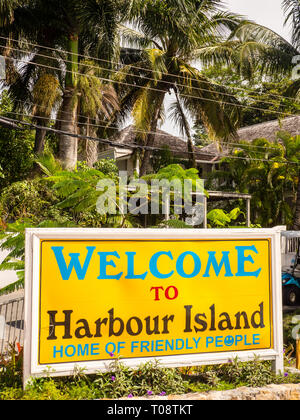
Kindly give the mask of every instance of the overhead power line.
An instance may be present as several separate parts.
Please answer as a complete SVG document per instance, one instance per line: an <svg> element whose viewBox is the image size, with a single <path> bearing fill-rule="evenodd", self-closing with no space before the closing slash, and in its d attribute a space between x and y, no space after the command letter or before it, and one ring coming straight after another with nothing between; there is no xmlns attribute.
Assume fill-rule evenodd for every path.
<svg viewBox="0 0 300 420"><path fill-rule="evenodd" d="M201 97L193 95L179 93L181 97L196 99L200 101L209 102L215 103L219 105L221 104L228 105L233 107L242 108L249 110L254 110L274 114L280 115L283 117L291 116L295 116L295 114L285 112L275 111L267 109L264 109L252 106L247 106L237 103L228 102L223 100L219 101L215 99ZM166 91L162 89L146 86L144 86L132 83L117 81L116 83L137 88L149 90L166 94ZM107 78L86 74L75 71L71 71L66 69L64 71L75 75L79 75L91 78L96 78L103 81L112 83L112 80ZM34 61L23 60L19 59L18 61L28 64L31 64L35 66L49 69L62 71L60 68L39 63L33 62Z"/></svg>
<svg viewBox="0 0 300 420"><path fill-rule="evenodd" d="M91 56L73 52L61 49L48 47L38 44L32 43L27 41L23 43L30 45L34 47L56 52L58 53L71 54L74 56L82 57L86 59L96 61L103 62L116 65L124 68L124 63L120 62L116 62L111 60ZM185 76L181 76L177 74L169 73L164 72L159 70L151 69L151 72L173 77L185 79ZM257 94L256 90L239 87L234 87L234 89L248 93L252 93ZM276 94L272 94L272 97L277 97L283 100L289 99L294 101L296 98ZM134 65L130 64L130 68L144 71L149 72L149 68ZM0 36L0 39L3 39L7 41L12 41L20 44L20 40L17 40L12 38ZM222 84L210 81L202 81L202 83L212 84L213 85L224 88ZM189 77L189 80L199 82L198 78ZM19 50L29 54L30 54L30 51L24 50ZM102 68L109 72L112 69L106 68ZM8 48L14 50L14 47L9 46ZM51 57L44 55L44 57L51 58ZM64 63L69 61L64 59ZM299 104L296 101L295 104ZM35 53L38 55L40 53Z"/></svg>
<svg viewBox="0 0 300 420"><path fill-rule="evenodd" d="M254 145L249 142L244 143L234 142L225 142L219 144L224 147L228 146L234 146L239 149L239 146L244 147L255 149L270 150L274 151L274 147L262 146L258 145ZM57 122L68 122L68 120L58 118L52 119L48 119L44 117L36 115L30 115L19 112L11 111L6 111L6 114L16 115L39 120ZM137 128L134 128L134 132L148 135L149 134L153 134L158 137L175 137L184 142L186 142L186 140L180 137L170 134L166 132L161 132L156 131L156 132L151 131L141 130ZM87 126L91 127L102 128L106 129L108 127L105 125L97 124L93 123L79 122L77 120L76 124L85 127ZM116 126L109 126L109 129L114 130L120 133L120 128ZM86 118L87 117L79 114L78 116ZM37 105L36 103L31 105Z"/></svg>
<svg viewBox="0 0 300 420"><path fill-rule="evenodd" d="M87 68L92 69L108 71L108 72L115 73L123 74L129 76L135 77L139 77L139 75L133 73L127 72L122 72L122 69L118 70L103 67L94 65L86 62L81 62L80 65ZM223 96L230 97L236 99L236 95L228 92L223 91L223 92L196 86L192 86L193 91L207 92L213 94L217 94ZM223 85L208 81L204 80L200 80L195 78L187 77L191 81L195 81L202 84L207 84L211 86L217 86L223 89L226 89ZM300 102L295 100L295 98L288 97L280 95L275 95L271 94L271 96L278 97L281 101L289 99L294 101L290 105L298 105L300 108ZM50 60L57 61L57 58L48 55L37 53L31 53L38 57L46 58ZM276 102L269 100L263 100L265 99L259 101L264 104L279 106L280 104ZM9 47L11 50L31 54L26 50L13 47ZM158 82L159 80L154 78L143 75L142 78L154 82ZM161 72L160 74L171 76L178 78L185 78L182 76L174 75L167 73ZM162 83L167 85L174 86L174 83L163 79ZM186 88L186 85L176 82L176 86ZM72 60L63 59L63 63L72 63ZM145 68L144 70L149 73L149 72L153 74L154 70ZM118 84L120 81L111 79L111 82ZM248 95L252 98L257 100L257 96L253 95ZM91 77L100 78L100 76L90 75ZM79 73L85 76L88 75L85 73ZM61 71L67 71L66 70L58 69ZM135 68L133 67L130 65L131 68ZM37 65L40 63L36 63Z"/></svg>
<svg viewBox="0 0 300 420"><path fill-rule="evenodd" d="M74 138L80 139L97 141L97 142L120 148L126 148L138 150L162 151L165 149L161 148L155 147L137 144L127 143L120 143L106 139L72 133L48 127L40 126L36 124L31 123L17 120L16 119L6 118L6 120L26 126L30 128L43 130L54 133L67 135ZM299 162L290 161L286 161L271 159L267 159L247 157L236 156L230 155L225 155L224 158L236 159L250 161L255 161L272 163L287 164L291 164L299 166ZM183 151L180 149L170 149L170 151L176 152L180 151L181 152ZM184 154L190 154L194 152L185 151Z"/></svg>

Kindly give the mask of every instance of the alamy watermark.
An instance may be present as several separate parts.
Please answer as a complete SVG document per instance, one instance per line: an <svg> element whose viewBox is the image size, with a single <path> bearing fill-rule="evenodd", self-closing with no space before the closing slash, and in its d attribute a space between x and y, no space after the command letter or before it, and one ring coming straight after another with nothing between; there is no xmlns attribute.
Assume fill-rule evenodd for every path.
<svg viewBox="0 0 300 420"><path fill-rule="evenodd" d="M128 214L137 215L170 215L181 216L185 223L192 226L201 225L204 220L204 203L205 197L204 184L204 180L198 179L187 179L181 180L177 178L172 180L164 179L153 179L149 182L139 178L129 178L127 172L119 172L118 183L111 179L103 179L98 182L96 190L102 192L97 201L97 212L102 215L108 214L113 215L120 214L124 215Z"/></svg>

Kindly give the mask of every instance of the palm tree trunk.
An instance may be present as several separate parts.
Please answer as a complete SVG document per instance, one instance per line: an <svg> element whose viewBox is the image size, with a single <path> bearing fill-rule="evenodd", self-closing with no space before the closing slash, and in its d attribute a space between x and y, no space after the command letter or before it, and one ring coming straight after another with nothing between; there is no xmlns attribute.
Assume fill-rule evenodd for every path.
<svg viewBox="0 0 300 420"><path fill-rule="evenodd" d="M95 140L91 140L87 139L86 142L85 149L86 147L86 157L87 165L92 168L95 163L97 162L98 158L98 142ZM88 119L86 132L87 136L96 137L96 130L95 130L90 127L90 123L89 119Z"/></svg>
<svg viewBox="0 0 300 420"><path fill-rule="evenodd" d="M6 46L2 48L1 49L1 53L5 60L5 81L7 85L10 85L16 82L17 73L15 67L14 61L11 57L12 50L11 47L11 43L12 45L11 39L14 37L10 33L6 42Z"/></svg>
<svg viewBox="0 0 300 420"><path fill-rule="evenodd" d="M37 128L36 130L35 139L34 152L36 155L40 155L44 152L45 144L46 130L41 128ZM40 121L39 125L42 125Z"/></svg>
<svg viewBox="0 0 300 420"><path fill-rule="evenodd" d="M181 119L184 129L184 131L187 137L187 138L188 160L190 169L191 168L196 168L196 161L195 156L194 147L191 135L190 127L185 115L179 98L177 86L176 86L175 90L175 94L178 106L178 110L179 110L181 115Z"/></svg>
<svg viewBox="0 0 300 420"><path fill-rule="evenodd" d="M60 126L61 130L65 132L64 134L60 134L60 141L59 152L62 165L65 169L71 170L75 169L77 162L77 153L78 141L76 137L69 136L67 133L77 134L77 127L76 123L77 119L77 98L75 98L75 92L78 69L78 35L70 35L69 42L69 51L66 78L66 85L63 97L62 110L61 108L62 121Z"/></svg>
<svg viewBox="0 0 300 420"><path fill-rule="evenodd" d="M161 110L162 105L164 100L165 94L160 94L156 104L156 109L154 113L150 127L150 132L147 136L146 141L146 146L151 147L153 147L155 138L155 134L157 129L158 122ZM146 174L149 169L150 171L150 160L152 152L151 151L146 149L142 158L142 160L140 170L140 176L142 176Z"/></svg>
<svg viewBox="0 0 300 420"><path fill-rule="evenodd" d="M300 230L300 172L299 170L298 179L297 195L296 202L296 206L294 220L293 225L293 229L296 230Z"/></svg>
<svg viewBox="0 0 300 420"><path fill-rule="evenodd" d="M75 137L69 135L65 133L69 133L76 134L76 123L77 107L74 103L74 89L69 89L64 92L62 107L61 112L63 119L60 124L60 128L64 133L60 133L59 152L59 156L63 167L68 170L72 170L75 169L77 162L77 153L78 139Z"/></svg>
<svg viewBox="0 0 300 420"><path fill-rule="evenodd" d="M195 158L194 147L191 135L188 132L187 137L187 143L189 156L188 158L189 160L189 164L190 168L196 168L196 160Z"/></svg>

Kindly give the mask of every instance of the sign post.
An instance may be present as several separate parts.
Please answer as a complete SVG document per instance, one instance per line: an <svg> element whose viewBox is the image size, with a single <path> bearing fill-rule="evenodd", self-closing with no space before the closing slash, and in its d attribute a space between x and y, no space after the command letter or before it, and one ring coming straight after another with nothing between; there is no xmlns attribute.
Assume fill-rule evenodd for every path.
<svg viewBox="0 0 300 420"><path fill-rule="evenodd" d="M46 368L50 367L50 375L56 376L72 374L75 367L84 367L87 373L107 369L113 358L120 357L129 367L137 367L143 362L157 358L163 366L172 367L225 363L236 357L243 362L259 357L263 360L272 360L276 373L283 370L280 228L268 229L177 230L145 229L27 229L26 234L24 383L32 376L43 376Z"/></svg>

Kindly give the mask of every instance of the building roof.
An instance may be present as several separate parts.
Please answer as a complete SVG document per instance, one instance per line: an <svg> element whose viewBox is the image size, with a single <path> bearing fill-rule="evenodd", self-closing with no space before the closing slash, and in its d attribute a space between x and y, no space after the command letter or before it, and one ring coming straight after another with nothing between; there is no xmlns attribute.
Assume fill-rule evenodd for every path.
<svg viewBox="0 0 300 420"><path fill-rule="evenodd" d="M258 138L265 138L270 141L275 141L277 138L277 133L280 131L284 131L288 132L293 136L300 135L300 116L293 116L280 120L274 120L240 128L237 133L232 142L237 142L242 140L247 141L252 141ZM158 129L155 136L153 147L160 149L165 146L169 146L170 150L174 156L184 159L188 159L188 154L187 143L182 139L164 131ZM228 151L225 145L220 149L218 143L214 142L201 148L195 146L194 148L196 160L200 162L215 163L228 154ZM138 144L136 140L136 132L133 125L129 125L113 136L111 140L125 146L127 144ZM128 154L130 149L126 150Z"/></svg>
<svg viewBox="0 0 300 420"><path fill-rule="evenodd" d="M168 146L173 155L180 158L184 159L188 159L188 154L187 143L182 139L166 132L158 129L155 136L154 141L153 147L159 149L163 148L164 146ZM122 130L118 133L109 139L122 145L139 144L136 140L136 132L134 126L130 125ZM208 147L201 148L197 147L194 147L195 157L197 161L201 161L209 163L214 163L220 158L220 154L217 149L213 150Z"/></svg>
<svg viewBox="0 0 300 420"><path fill-rule="evenodd" d="M200 150L205 153L217 154L222 157L226 156L229 150L233 145L234 143L238 143L240 141L252 141L259 138L264 138L271 142L277 141L277 133L281 131L287 132L293 136L300 135L300 116L292 116L279 121L280 120L273 120L249 126L243 127L237 130L237 133L231 141L229 149L226 146L225 142L221 150L216 142L214 142Z"/></svg>
<svg viewBox="0 0 300 420"><path fill-rule="evenodd" d="M237 137L239 140L252 141L258 138L265 138L270 141L275 141L277 137L276 136L279 131L284 131L288 132L293 136L300 135L300 116L293 116L280 120L274 120L241 128L237 132Z"/></svg>

